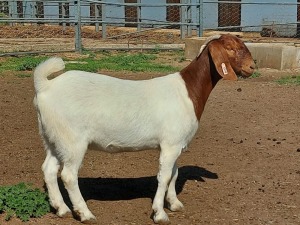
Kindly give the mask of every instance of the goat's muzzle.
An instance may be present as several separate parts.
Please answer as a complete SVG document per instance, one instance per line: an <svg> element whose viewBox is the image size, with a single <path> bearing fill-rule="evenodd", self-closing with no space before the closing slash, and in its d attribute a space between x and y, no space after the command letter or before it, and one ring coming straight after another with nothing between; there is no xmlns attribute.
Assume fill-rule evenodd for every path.
<svg viewBox="0 0 300 225"><path fill-rule="evenodd" d="M249 63L244 65L242 68L241 72L241 76L247 78L245 77L250 77L254 72L256 66L255 65L254 61L251 59Z"/></svg>

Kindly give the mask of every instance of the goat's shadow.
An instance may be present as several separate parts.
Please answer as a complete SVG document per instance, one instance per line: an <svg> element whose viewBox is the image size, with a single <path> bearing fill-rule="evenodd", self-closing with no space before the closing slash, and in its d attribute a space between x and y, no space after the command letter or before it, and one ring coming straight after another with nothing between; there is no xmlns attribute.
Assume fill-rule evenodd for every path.
<svg viewBox="0 0 300 225"><path fill-rule="evenodd" d="M149 198L153 199L155 195L157 187L157 181L156 176L149 176L151 177L129 178L79 178L78 180L81 192L85 200L91 200L89 199L104 201L109 201L128 200L140 198ZM218 175L215 173L209 171L204 168L196 166L184 166L179 169L179 173L178 178L176 184L176 191L178 195L182 191L184 186L187 180L196 180L201 182L205 182L204 178L213 179L218 179ZM59 182L63 194L66 198L67 193L62 188L62 181Z"/></svg>

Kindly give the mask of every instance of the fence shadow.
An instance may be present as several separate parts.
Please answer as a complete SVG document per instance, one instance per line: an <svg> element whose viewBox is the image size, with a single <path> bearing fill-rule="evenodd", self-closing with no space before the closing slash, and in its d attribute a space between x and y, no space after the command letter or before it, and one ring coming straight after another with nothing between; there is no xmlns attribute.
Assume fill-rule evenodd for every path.
<svg viewBox="0 0 300 225"><path fill-rule="evenodd" d="M129 200L131 199L144 198L149 198L153 199L157 188L157 181L156 176L149 176L151 177L129 178L79 178L79 184L81 192L85 200L91 200L89 199L104 201ZM179 169L179 175L176 184L176 190L178 194L182 191L185 184L187 180L195 180L205 182L204 178L213 179L218 179L217 174L209 171L204 168L196 166L184 166ZM62 182L60 182L60 187L62 187ZM65 191L64 195L67 193Z"/></svg>

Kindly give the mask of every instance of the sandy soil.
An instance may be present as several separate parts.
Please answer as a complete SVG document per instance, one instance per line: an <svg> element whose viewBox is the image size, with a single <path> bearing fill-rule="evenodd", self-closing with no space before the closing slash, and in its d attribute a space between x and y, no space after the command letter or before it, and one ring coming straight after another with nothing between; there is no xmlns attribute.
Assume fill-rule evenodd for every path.
<svg viewBox="0 0 300 225"><path fill-rule="evenodd" d="M237 82L220 81L211 94L200 122L200 128L188 149L179 159L179 177L177 183L178 198L185 204L185 211L174 213L167 210L172 224L218 224L300 224L300 168L299 163L300 149L299 121L300 123L300 86L280 86L273 81L281 76L295 73L291 71L260 70L262 77L253 79L241 80ZM151 217L151 205L157 185L156 176L158 165L158 151L146 151L135 153L110 154L93 151L88 151L79 174L79 182L82 193L89 207L98 219L98 224L122 225L129 224L153 224ZM32 103L34 91L32 78L19 78L12 74L8 73L0 77L0 185L14 184L20 182L29 182L43 189L43 176L40 168L45 156L38 132L36 114ZM54 225L81 224L73 218L58 218L53 212L42 218L30 220L27 224ZM120 73L115 75L124 78L142 79L157 76L152 74L142 74ZM16 225L24 224L17 219L5 222L1 213L0 224ZM60 186L66 198L66 193L62 185Z"/></svg>

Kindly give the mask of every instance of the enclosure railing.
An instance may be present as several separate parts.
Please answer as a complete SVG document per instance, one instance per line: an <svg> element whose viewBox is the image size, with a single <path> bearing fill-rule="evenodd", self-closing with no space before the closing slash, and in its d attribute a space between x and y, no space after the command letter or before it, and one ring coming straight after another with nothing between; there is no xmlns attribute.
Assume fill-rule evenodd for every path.
<svg viewBox="0 0 300 225"><path fill-rule="evenodd" d="M136 32L139 33L153 29L158 29L170 27L180 27L181 39L191 35L192 29L196 29L199 36L202 36L202 27L199 21L201 21L200 17L196 20L192 22L192 7L196 15L200 16L202 0L197 0L197 3L192 4L190 0L182 0L181 3L172 3L168 4L164 3L155 4L151 3L144 4L139 0L135 3L122 3L94 0L66 0L54 1L28 0L24 1L12 0L8 1L0 0L0 23L12 26L16 24L60 24L65 29L67 24L71 24L75 29L75 47L76 51L82 51L81 36L81 26L86 25L91 25L95 26L95 30L99 32L99 27L101 26L102 39L111 38L107 34L107 25L122 26L136 26ZM156 19L146 18L142 18L142 10L146 8L151 8L155 12L157 8L164 9L168 7L178 7L180 16L179 21L174 22ZM127 20L125 16L109 16L112 10L123 7L121 8L136 8L136 17L134 21ZM45 11L53 10L52 13ZM160 10L162 14L164 10ZM129 34L121 34L120 36Z"/></svg>
<svg viewBox="0 0 300 225"><path fill-rule="evenodd" d="M75 50L81 52L83 36L81 31L83 26L93 26L98 35L93 35L99 39L115 39L132 35L139 35L143 36L144 33L161 29L174 28L180 32L180 39L193 36L203 36L204 32L212 30L227 31L256 32L265 37L298 37L300 28L298 18L300 18L300 4L295 0L286 0L283 3L278 0L269 1L231 0L233 1L215 0L168 0L164 1L156 0L137 0L133 1L105 0L11 0L0 0L0 30L7 26L16 26L20 24L38 26L42 24L53 25L59 25L63 31L67 30L70 26L74 29L75 45ZM119 27L134 27L130 31L115 33L110 31L110 26ZM4 32L0 32L0 38L7 38Z"/></svg>

